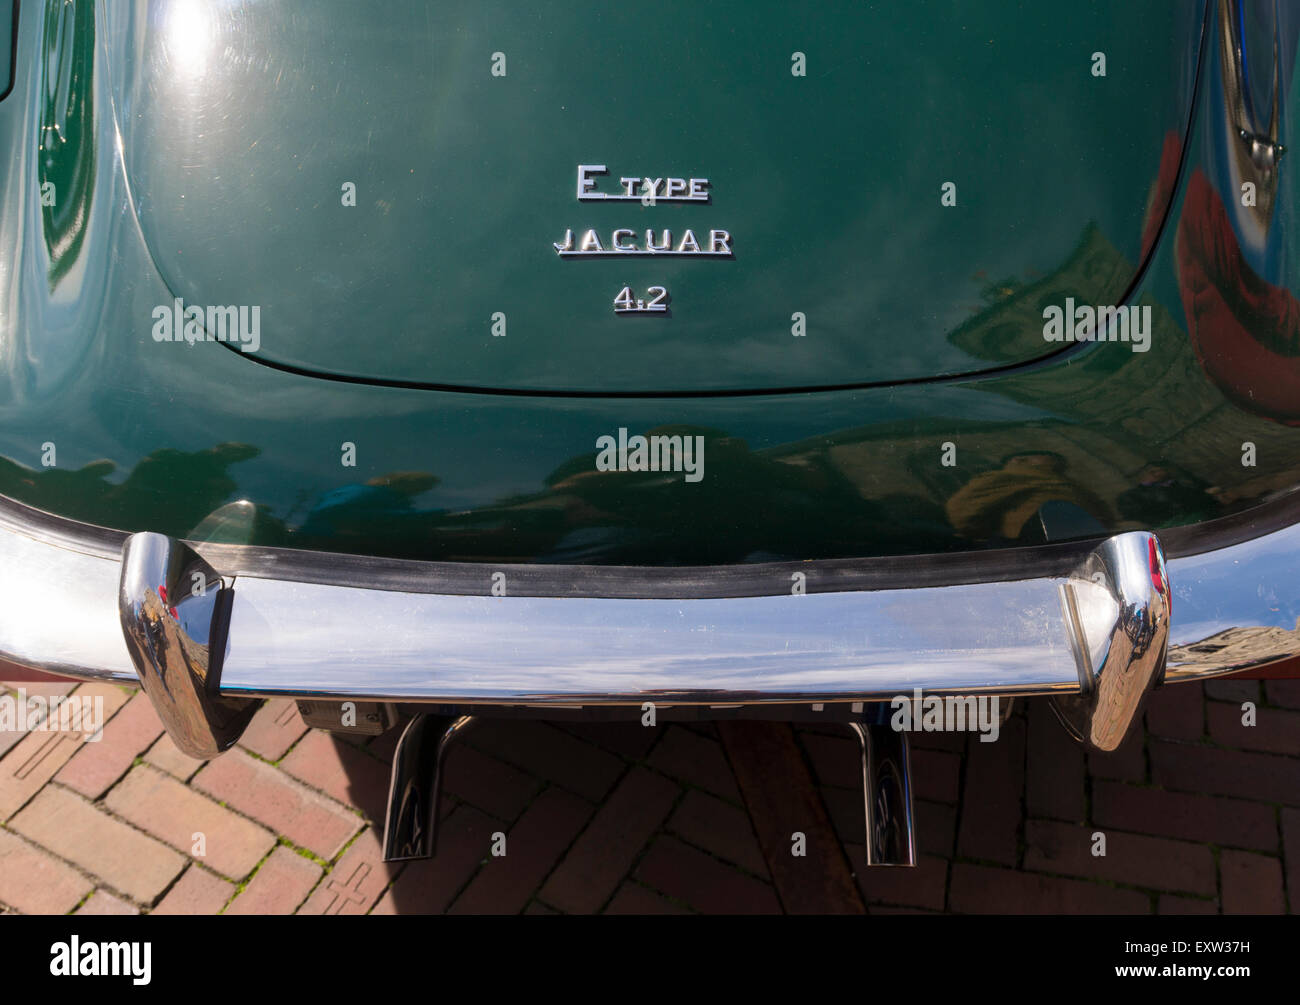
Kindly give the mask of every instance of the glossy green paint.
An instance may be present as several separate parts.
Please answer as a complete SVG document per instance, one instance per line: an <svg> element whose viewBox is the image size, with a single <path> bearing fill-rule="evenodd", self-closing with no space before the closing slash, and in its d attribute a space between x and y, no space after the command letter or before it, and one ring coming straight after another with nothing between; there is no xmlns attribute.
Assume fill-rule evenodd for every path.
<svg viewBox="0 0 1300 1005"><path fill-rule="evenodd" d="M326 250L292 235L291 220L311 229L312 206L267 208L273 225L180 235L187 245L162 244L148 205L164 183L113 157L111 109L122 122L138 117L138 96L106 71L128 60L137 26L108 22L66 79L81 90L91 127L67 134L52 166L39 147L48 124L41 61L20 63L15 93L0 105L0 137L14 156L3 170L5 283L0 335L0 494L94 524L188 536L221 504L245 498L259 509L254 542L348 552L457 560L675 564L921 553L1033 540L1033 521L1016 522L1026 499L1064 498L1104 529L1180 525L1244 509L1298 484L1300 432L1253 402L1255 389L1209 378L1190 337L1175 236L1184 227L1191 167L1205 167L1219 191L1215 89L1206 85L1170 222L1133 299L1154 313L1152 350L1136 354L1120 343L1077 346L1039 363L939 381L787 394L610 397L479 393L370 385L287 373L217 343L158 343L151 336L152 312L187 282L207 283L220 245L226 278L198 294L215 302L258 303L228 279L275 247L284 290ZM1097 200L1119 215L1094 214L1039 263L1043 278L1024 276L930 345L934 370L1005 362L987 333L1037 317L1055 279L1092 291L1139 267L1143 219L1117 195ZM472 232L512 250L473 259L475 284L524 275L532 291L553 288L552 276L586 276L603 262L556 262L548 244L577 210L567 175L577 151L556 154L554 172L564 198L553 198L526 143L496 178L540 193L527 222L509 214ZM624 428L704 435L706 475L695 485L674 474L596 471L596 439ZM584 279L546 310L549 373L586 375L574 387L629 374L590 359L589 343L560 341L600 284ZM419 276L437 298L451 295L415 254L408 270L376 244L354 255L362 274L377 253L392 295L360 301L419 315L408 286ZM1178 149L1177 124L1159 121L1143 136L1130 124L1124 138L1147 153L1116 167L1115 193L1131 193L1138 165L1159 202L1161 149ZM691 276L748 268L739 243L788 211L738 193L726 225L737 234L736 262L687 262ZM82 179L80 211L58 228L31 189L54 170ZM929 241L888 264L940 299L952 296L946 273L930 271ZM761 362L718 350L712 374L762 390ZM632 131L590 138L615 148L606 159L616 171L651 154ZM465 334L480 353L534 352L512 314L507 338ZM1292 286L1288 254L1265 250L1257 258L1259 276L1280 287ZM19 52L40 52L45 9L24 4ZM764 109L732 98L721 118L705 99L679 112L723 123ZM398 154L338 150L353 171L368 163L382 185ZM1284 160L1273 214L1290 221L1296 194ZM323 139L302 171L322 180L334 151ZM769 353L804 352L817 343L776 332ZM684 388L699 376L661 360L646 363ZM1191 48L1185 73L1168 81L1170 109L1190 87ZM758 30L715 14L705 35ZM690 155L660 132L658 145L666 162ZM346 298L333 303L356 330L378 332L354 315ZM502 366L497 385L542 378ZM789 290L816 289L815 274L790 275ZM815 364L853 384L868 372ZM220 171L235 175L250 163L231 152ZM339 212L333 176L320 213ZM272 347L269 302L264 301L263 344ZM768 375L802 372L793 361L772 365ZM144 148L137 132L123 141L128 157ZM1245 441L1256 446L1255 467L1241 465ZM1057 151L1069 138L1057 132L1039 145ZM945 154L953 162L972 147L971 137ZM497 48L478 34L466 52ZM525 73L529 61L511 58L508 74ZM458 365L489 371L461 350ZM722 179L710 165L679 169ZM709 218L724 209L719 183ZM598 73L594 55L574 73ZM268 282L255 288L269 297L283 286ZM211 116L189 123L198 137ZM688 313L675 298L674 324ZM341 464L351 443L356 466ZM899 231L913 219L900 208ZM1273 244L1291 233L1276 225Z"/></svg>
<svg viewBox="0 0 1300 1005"><path fill-rule="evenodd" d="M187 304L260 304L260 359L335 374L463 387L597 391L702 391L876 383L972 372L1046 355L1040 319L984 325L977 339L952 337L1012 291L1043 282L1039 297L1077 295L1115 304L1131 283L1164 133L1185 126L1198 10L1162 1L1015 5L923 0L899 3L671 0L649 6L591 1L364 4L193 4L122 20L131 47L114 75L126 165L142 232L163 281ZM713 229L728 231L735 258L560 259L552 244L593 229L607 249L618 228L682 240L688 227L706 249ZM577 165L607 165L600 189L618 192L620 176L708 178L710 204L577 201ZM1104 276L1060 276L1091 225L1106 235L1123 257ZM612 300L626 286L641 298L656 284L670 291L669 316L615 317ZM1105 76L1093 76L1093 51L1105 50ZM504 314L506 337L491 337L493 316ZM792 336L794 314L804 315L807 336ZM355 206L345 205L343 183L355 184ZM940 201L949 181L955 206Z"/></svg>

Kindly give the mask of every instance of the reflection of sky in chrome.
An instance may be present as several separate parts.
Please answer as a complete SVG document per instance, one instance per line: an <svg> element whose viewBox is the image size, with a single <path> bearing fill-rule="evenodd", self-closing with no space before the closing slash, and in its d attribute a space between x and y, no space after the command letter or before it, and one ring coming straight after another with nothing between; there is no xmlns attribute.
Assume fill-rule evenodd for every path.
<svg viewBox="0 0 1300 1005"><path fill-rule="evenodd" d="M784 696L893 694L913 688L971 690L1075 685L1077 674L1066 639L1055 579L918 590L684 601L451 596L361 593L343 588L243 579L236 585L232 632L222 688L362 696L386 694L377 686L414 697L494 697L634 695L693 691ZM1242 624L1293 628L1300 610L1292 557L1300 547L1300 527L1234 549L1232 557L1213 554L1172 561L1174 644L1188 644Z"/></svg>
<svg viewBox="0 0 1300 1005"><path fill-rule="evenodd" d="M699 600L592 600L356 594L344 588L280 584L244 579L236 584L232 631L222 678L223 690L254 689L363 695L379 681L411 697L629 694L692 691L841 694L903 691L915 686L977 688L1076 683L1077 673L1067 643L1054 581L923 590L907 594L892 592Z"/></svg>
<svg viewBox="0 0 1300 1005"><path fill-rule="evenodd" d="M694 601L460 597L375 592L242 578L236 583L233 625L223 688L364 696L378 679L417 698L439 692L466 697L704 689L775 694L901 692L916 686L972 690L1050 684L1071 687L1076 680L1053 580L920 590ZM0 649L13 657L76 669L103 668L133 678L116 611L119 562L51 548L24 536L0 531ZM1300 606L1294 556L1300 549L1300 526L1220 553L1172 560L1168 567L1174 592L1172 644L1191 644L1235 626L1295 628Z"/></svg>
<svg viewBox="0 0 1300 1005"><path fill-rule="evenodd" d="M22 664L82 671L102 669L134 681L136 675L126 648L117 607L120 565L116 560L94 558L48 546L30 538L0 529L0 653Z"/></svg>
<svg viewBox="0 0 1300 1005"><path fill-rule="evenodd" d="M1221 552L1170 561L1169 576L1173 594L1171 646L1192 644L1230 628L1244 626L1268 626L1294 630L1300 617L1300 580L1296 567L1296 555L1300 545L1300 527L1292 527L1273 535L1237 546L1228 558Z"/></svg>

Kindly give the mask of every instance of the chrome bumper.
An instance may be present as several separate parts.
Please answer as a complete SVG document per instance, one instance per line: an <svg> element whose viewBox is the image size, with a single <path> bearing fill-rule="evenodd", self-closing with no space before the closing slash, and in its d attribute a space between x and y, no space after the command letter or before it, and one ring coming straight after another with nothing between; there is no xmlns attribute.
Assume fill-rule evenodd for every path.
<svg viewBox="0 0 1300 1005"><path fill-rule="evenodd" d="M153 534L88 538L23 521L23 510L0 509L0 661L77 678L143 684L181 749L206 757L235 742L257 696L551 707L598 704L717 705L880 701L914 694L1054 695L1064 722L1091 747L1113 749L1124 737L1147 690L1158 683L1223 674L1298 654L1300 524L1219 549L1165 561L1155 536L1137 531L1062 552L1068 563L1048 574L972 583L970 557L934 559L962 570L956 584L907 587L912 559L864 560L846 574L844 562L745 567L747 584L770 575L769 593L666 598L663 576L649 596L579 595L588 570L606 593L627 593L627 585L608 587L609 571L547 568L552 596L528 566L493 576L494 568L401 562L402 574L376 587L307 581L296 553L264 551L253 573L240 547L190 545ZM916 559L912 581L932 582L943 573Z"/></svg>

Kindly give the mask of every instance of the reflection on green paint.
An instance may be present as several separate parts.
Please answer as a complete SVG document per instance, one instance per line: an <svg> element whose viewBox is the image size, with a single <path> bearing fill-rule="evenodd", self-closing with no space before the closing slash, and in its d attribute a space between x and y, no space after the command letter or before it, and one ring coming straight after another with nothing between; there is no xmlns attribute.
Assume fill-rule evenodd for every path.
<svg viewBox="0 0 1300 1005"><path fill-rule="evenodd" d="M84 0L48 0L44 16L40 103L40 147L37 161L45 242L50 261L48 281L52 290L67 273L77 258L84 240L94 186L96 163L96 143L93 96L93 77L95 30L93 4Z"/></svg>

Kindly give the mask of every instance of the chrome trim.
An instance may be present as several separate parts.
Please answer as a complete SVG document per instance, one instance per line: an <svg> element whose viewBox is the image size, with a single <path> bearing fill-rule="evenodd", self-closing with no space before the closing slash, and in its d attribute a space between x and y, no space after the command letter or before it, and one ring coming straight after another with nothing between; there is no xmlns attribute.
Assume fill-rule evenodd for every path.
<svg viewBox="0 0 1300 1005"><path fill-rule="evenodd" d="M125 684L139 683L122 631L116 603L120 577L120 546L106 554L97 549L81 550L74 541L31 537L0 520L0 661L53 674Z"/></svg>
<svg viewBox="0 0 1300 1005"><path fill-rule="evenodd" d="M389 862L428 858L436 853L439 806L446 759L452 743L478 722L474 716L451 717L426 714L415 715L403 731L393 757L383 839L383 861Z"/></svg>
<svg viewBox="0 0 1300 1005"><path fill-rule="evenodd" d="M918 682L930 691L1020 693L1078 689L1078 676L1052 580L915 590L699 599L692 600L465 596L385 593L242 577L236 581L222 687L229 694L289 694L360 700L409 700L472 704L727 704L741 702L861 701L909 693Z"/></svg>
<svg viewBox="0 0 1300 1005"><path fill-rule="evenodd" d="M1052 697L1055 713L1070 733L1091 749L1110 752L1118 747L1126 736L1148 691L1158 683L1165 669L1170 621L1170 593L1168 573L1160 544L1152 534L1127 534L1113 537L1100 546L1076 576L1061 588L1080 678L1080 694Z"/></svg>
<svg viewBox="0 0 1300 1005"><path fill-rule="evenodd" d="M1164 664L1169 624L1167 571L1157 539L1136 531L1105 540L1069 577L916 589L680 600L400 594L242 577L234 589L220 686L224 695L288 694L359 700L411 700L474 705L693 704L859 701L887 699L921 686L930 693L1058 693L1057 711L1075 736L1096 750L1112 750L1121 742ZM381 643L358 650L354 625Z"/></svg>
<svg viewBox="0 0 1300 1005"><path fill-rule="evenodd" d="M1171 632L1165 678L1174 681L1200 680L1236 670L1261 666L1300 654L1300 523L1278 531L1211 552L1171 560L1168 567L1172 590Z"/></svg>
<svg viewBox="0 0 1300 1005"><path fill-rule="evenodd" d="M312 582L297 577L325 575L308 561L336 561L352 576L360 559L212 544L193 549L233 580L233 627L220 688L225 697L277 695L486 706L554 706L612 702L708 705L878 700L923 687L928 693L1071 694L1082 690L1071 638L1078 639L1078 619L1060 605L1061 588L1085 568L1096 545L1074 544L1025 555L1024 570L1049 568L1050 574L1015 581L994 556L965 556L954 562L932 558L805 564L808 594L751 595L769 573L786 571L784 565L722 570L708 580L702 571L644 570L651 598L473 595L462 593L480 579L487 594L488 567L387 561L383 590ZM83 679L137 683L115 603L122 566L112 547L122 534L72 523L0 499L0 661ZM1174 587L1165 679L1174 682L1218 675L1300 654L1300 525L1290 525L1247 541L1169 560L1166 572ZM523 588L542 589L569 576L569 590L630 591L633 570L549 569ZM675 600L662 595L675 587L739 594ZM972 582L981 557L995 565L996 582ZM952 574L960 583L934 586L936 576ZM923 587L895 588L904 574Z"/></svg>
<svg viewBox="0 0 1300 1005"><path fill-rule="evenodd" d="M308 694L338 699L427 701L471 705L643 704L696 705L873 701L909 694L918 686L933 694L1070 694L1081 689L1080 668L1070 640L1082 629L1093 646L1096 687L1109 698L1109 681L1124 671L1129 624L1148 616L1150 585L1122 575L1094 583L1098 572L1159 550L1151 534L1131 533L1105 541L1071 576L931 588L681 600L396 594L244 577L236 582L222 686L226 694ZM1080 630L1061 607L1059 595L1067 586L1092 598ZM383 641L360 648L355 626L364 626L365 638ZM1154 616L1167 629L1167 615Z"/></svg>
<svg viewBox="0 0 1300 1005"><path fill-rule="evenodd" d="M910 779L910 754L908 732L893 729L888 723L859 720L849 724L861 744L865 815L866 861L867 866L916 866L916 851L913 794Z"/></svg>
<svg viewBox="0 0 1300 1005"><path fill-rule="evenodd" d="M197 760L211 758L236 742L261 703L253 700L224 697L217 691L229 620L231 591L212 568L188 546L159 534L143 533L128 537L122 555L119 600L121 629L144 690L178 749Z"/></svg>

